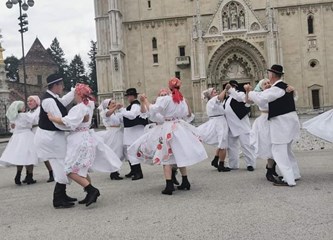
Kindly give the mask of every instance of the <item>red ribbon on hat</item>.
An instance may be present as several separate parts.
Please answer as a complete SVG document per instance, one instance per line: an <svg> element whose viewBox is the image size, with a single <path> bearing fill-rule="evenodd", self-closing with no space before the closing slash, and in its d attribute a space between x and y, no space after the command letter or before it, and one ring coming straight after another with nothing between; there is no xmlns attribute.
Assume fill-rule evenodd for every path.
<svg viewBox="0 0 333 240"><path fill-rule="evenodd" d="M183 99L183 95L182 94L179 90L179 87L180 89L182 83L178 78L174 77L169 80L169 87L172 92L172 97L174 102L179 104Z"/></svg>

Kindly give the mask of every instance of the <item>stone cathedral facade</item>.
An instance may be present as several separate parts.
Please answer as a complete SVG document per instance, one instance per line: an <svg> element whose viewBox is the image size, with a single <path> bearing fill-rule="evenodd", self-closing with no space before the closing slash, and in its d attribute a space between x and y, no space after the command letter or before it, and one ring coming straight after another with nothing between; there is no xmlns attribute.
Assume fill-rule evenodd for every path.
<svg viewBox="0 0 333 240"><path fill-rule="evenodd" d="M254 84L267 75L266 69L275 63L282 64L285 69L285 80L297 89L299 97L297 107L299 112L307 112L316 109L326 109L333 106L333 2L324 0L166 0L95 0L95 9L98 52L96 60L99 94L100 101L110 96L121 102L126 88L135 87L139 92L147 94L152 100L157 94L159 89L167 86L167 80L173 76L179 77L183 83L182 91L189 101L194 112L199 115L205 111L204 105L201 99L201 91L211 86L221 89L223 84L234 78L241 83L249 82Z"/></svg>

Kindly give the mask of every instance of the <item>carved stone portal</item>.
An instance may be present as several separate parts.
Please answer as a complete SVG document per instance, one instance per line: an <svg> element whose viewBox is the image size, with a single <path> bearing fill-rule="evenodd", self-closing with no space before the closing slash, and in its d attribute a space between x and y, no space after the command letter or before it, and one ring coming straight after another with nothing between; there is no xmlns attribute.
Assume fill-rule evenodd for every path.
<svg viewBox="0 0 333 240"><path fill-rule="evenodd" d="M246 25L245 14L245 10L243 6L239 3L235 1L232 1L225 5L222 10L222 23L223 29L224 31L241 29L245 29Z"/></svg>

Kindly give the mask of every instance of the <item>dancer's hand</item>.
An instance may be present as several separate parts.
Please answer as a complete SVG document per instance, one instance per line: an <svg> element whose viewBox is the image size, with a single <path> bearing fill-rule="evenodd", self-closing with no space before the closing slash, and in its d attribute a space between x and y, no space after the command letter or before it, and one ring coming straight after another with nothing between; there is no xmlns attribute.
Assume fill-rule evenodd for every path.
<svg viewBox="0 0 333 240"><path fill-rule="evenodd" d="M286 87L286 92L289 93L295 91L295 88L292 86L288 85L287 89Z"/></svg>
<svg viewBox="0 0 333 240"><path fill-rule="evenodd" d="M252 86L249 84L245 84L244 87L245 91L248 92L252 91Z"/></svg>
<svg viewBox="0 0 333 240"><path fill-rule="evenodd" d="M145 94L140 94L139 98L141 102L146 102L147 100L147 98Z"/></svg>

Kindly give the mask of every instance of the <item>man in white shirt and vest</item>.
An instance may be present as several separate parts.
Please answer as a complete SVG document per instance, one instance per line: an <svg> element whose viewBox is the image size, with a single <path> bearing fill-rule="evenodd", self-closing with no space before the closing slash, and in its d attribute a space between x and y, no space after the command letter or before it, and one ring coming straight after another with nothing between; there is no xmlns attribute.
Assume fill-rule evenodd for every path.
<svg viewBox="0 0 333 240"><path fill-rule="evenodd" d="M42 98L38 128L35 135L34 141L38 157L42 159L49 159L52 167L56 183L53 196L53 206L56 208L65 208L74 207L74 202L78 199L69 197L66 193L66 186L69 182L65 171L64 160L65 160L67 144L64 130L68 130L64 126L56 124L50 121L47 115L49 113L58 117L63 117L67 115L67 111L66 107L74 100L74 89L60 99L59 95L63 93L63 78L58 74L52 74L47 77L47 85L48 89L44 94Z"/></svg>
<svg viewBox="0 0 333 240"><path fill-rule="evenodd" d="M130 105L126 108L121 108L119 113L123 115L124 131L124 136L123 143L126 150L126 156L127 154L127 148L132 144L139 138L144 134L144 128L148 123L148 119L144 119L140 117L141 111L140 103L137 99L138 95L136 88L130 88L126 90L125 95ZM129 174L125 175L128 178L132 178L132 180L138 180L143 178L142 168L140 164L132 165L130 163L131 170Z"/></svg>
<svg viewBox="0 0 333 240"><path fill-rule="evenodd" d="M264 101L269 103L269 111L268 116L272 146L272 151L273 157L277 164L284 179L273 184L276 186L295 186L296 184L295 180L301 179L300 173L296 159L292 151L292 144L293 140L299 137L300 131L300 125L296 110L293 92L287 92L286 89L289 86L281 79L284 73L282 65L273 65L268 71L269 77L272 87L260 93L260 98ZM251 94L255 94L253 92L249 92L249 97L251 100Z"/></svg>
<svg viewBox="0 0 333 240"><path fill-rule="evenodd" d="M235 80L231 80L226 86L226 88L228 95L224 102L225 114L229 129L228 138L228 144L229 166L232 169L239 169L239 142L241 146L248 172L249 171L254 171L255 163L255 152L254 148L250 143L250 136L251 126L248 114L250 111L250 105L245 104L245 93L237 90L238 86L238 82Z"/></svg>

